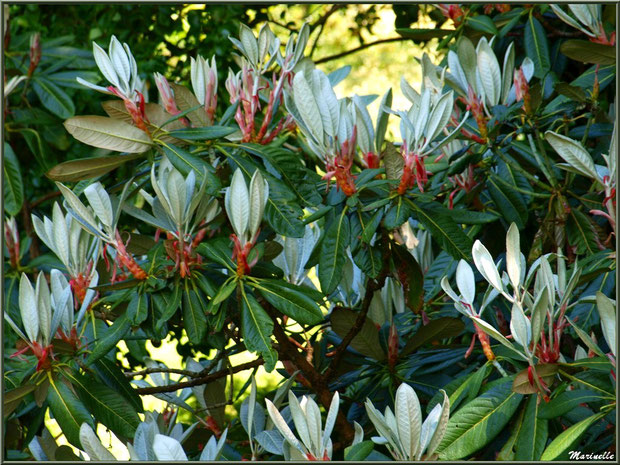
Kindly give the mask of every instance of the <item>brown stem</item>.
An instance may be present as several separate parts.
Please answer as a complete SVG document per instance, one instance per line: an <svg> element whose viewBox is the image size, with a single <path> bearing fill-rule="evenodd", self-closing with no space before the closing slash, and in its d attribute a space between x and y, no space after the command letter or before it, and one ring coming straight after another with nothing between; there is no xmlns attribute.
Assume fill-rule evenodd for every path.
<svg viewBox="0 0 620 465"><path fill-rule="evenodd" d="M206 384L212 381L219 379L228 375L232 372L235 373L256 367L263 364L264 360L261 358L230 368L226 368L188 381L171 384L164 386L159 386L135 389L137 393L143 395L168 392L173 392L180 389Z"/></svg>
<svg viewBox="0 0 620 465"><path fill-rule="evenodd" d="M315 64L319 64L341 58L365 49L373 46L382 44L387 43L410 40L404 37L395 37L393 38L383 39L363 44L353 49L348 50L337 54L331 55L315 60Z"/></svg>

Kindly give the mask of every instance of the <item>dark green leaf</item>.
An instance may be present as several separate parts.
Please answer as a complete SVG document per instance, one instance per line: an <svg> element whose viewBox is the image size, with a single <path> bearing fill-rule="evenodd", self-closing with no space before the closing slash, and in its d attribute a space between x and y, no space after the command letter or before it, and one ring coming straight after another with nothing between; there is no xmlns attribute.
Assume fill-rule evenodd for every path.
<svg viewBox="0 0 620 465"><path fill-rule="evenodd" d="M466 21L466 25L471 28L478 31L490 34L497 35L498 31L492 19L487 16L483 15L479 15L475 16L469 16Z"/></svg>
<svg viewBox="0 0 620 465"><path fill-rule="evenodd" d="M545 450L540 459L541 461L562 460L568 460L568 452L576 445L583 434L590 428L592 424L599 420L605 414L598 414L589 417L573 425L558 435L549 445Z"/></svg>
<svg viewBox="0 0 620 465"><path fill-rule="evenodd" d="M402 350L399 356L405 356L410 354L423 345L429 342L436 341L445 338L457 336L464 330L464 324L459 318L442 317L430 321L427 325L421 326L419 330L412 336L409 339Z"/></svg>
<svg viewBox="0 0 620 465"><path fill-rule="evenodd" d="M346 248L349 243L350 237L350 225L345 209L340 216L335 219L325 233L322 245L322 252L319 259L319 267L318 276L322 291L326 294L331 294L336 288L342 279L342 273L343 267L346 261Z"/></svg>
<svg viewBox="0 0 620 465"><path fill-rule="evenodd" d="M419 221L428 229L434 239L443 245L444 250L455 258L459 259L470 260L471 255L472 241L456 223L449 217L441 213L439 209L432 204L413 203L409 203L414 209Z"/></svg>
<svg viewBox="0 0 620 465"><path fill-rule="evenodd" d="M183 323L189 339L194 344L199 344L205 336L207 327L206 323L205 308L202 307L201 302L196 291L189 289L187 285L182 297L183 301Z"/></svg>
<svg viewBox="0 0 620 465"><path fill-rule="evenodd" d="M80 398L88 408L92 412L96 419L107 427L118 436L122 438L133 438L136 429L140 422L138 414L130 402L115 390L89 376L83 375L76 373L65 374L76 389Z"/></svg>
<svg viewBox="0 0 620 465"><path fill-rule="evenodd" d="M133 324L137 326L141 324L148 316L148 303L147 294L138 292L133 294L128 304L127 309L128 316L131 320Z"/></svg>
<svg viewBox="0 0 620 465"><path fill-rule="evenodd" d="M515 459L519 461L536 461L540 459L546 445L548 436L548 421L540 418L538 414L542 406L537 402L540 400L537 395L530 395L527 401L522 425L518 434L515 446Z"/></svg>
<svg viewBox="0 0 620 465"><path fill-rule="evenodd" d="M540 407L538 414L539 418L547 419L551 419L559 417L570 411L583 403L596 402L604 401L604 397L601 392L591 391L593 390L577 389L578 390L564 391L548 403L543 403Z"/></svg>
<svg viewBox="0 0 620 465"><path fill-rule="evenodd" d="M543 27L531 12L525 27L524 40L524 44L527 56L533 60L535 67L535 71L534 75L540 79L550 70L551 63L548 44L545 32Z"/></svg>
<svg viewBox="0 0 620 465"><path fill-rule="evenodd" d="M393 204L389 207L385 216L384 222L387 229L395 229L401 226L411 215L411 210L406 203L403 196L398 196Z"/></svg>
<svg viewBox="0 0 620 465"><path fill-rule="evenodd" d="M18 160L9 144L5 141L4 146L4 158L3 162L4 170L4 190L4 209L9 215L14 216L21 210L24 195L22 178Z"/></svg>
<svg viewBox="0 0 620 465"><path fill-rule="evenodd" d="M421 268L418 262L413 256L405 247L394 245L392 249L394 262L399 279L403 287L404 294L407 307L417 314L421 311L424 301L424 276Z"/></svg>
<svg viewBox="0 0 620 465"><path fill-rule="evenodd" d="M351 446L347 447L344 452L345 461L349 461L358 462L365 460L368 456L374 449L374 444L371 440L366 440Z"/></svg>
<svg viewBox="0 0 620 465"><path fill-rule="evenodd" d="M586 102L587 98L584 90L580 87L570 85L562 82L555 83L554 89L560 94L570 98L572 100L579 102Z"/></svg>
<svg viewBox="0 0 620 465"><path fill-rule="evenodd" d="M143 412L144 410L141 398L136 392L119 366L117 366L115 362L106 358L102 358L95 362L93 367L102 380L106 383L106 385L123 395L137 412Z"/></svg>
<svg viewBox="0 0 620 465"><path fill-rule="evenodd" d="M364 355L379 361L384 360L386 356L382 349L379 340L379 332L370 319L366 318L359 332L353 339L350 345L352 348ZM346 336L355 323L358 316L356 312L342 308L337 307L330 313L330 319L332 330L342 338Z"/></svg>
<svg viewBox="0 0 620 465"><path fill-rule="evenodd" d="M303 286L296 286L284 281L272 280L264 280L254 286L266 300L276 308L296 321L301 324L314 325L320 323L323 319L323 315L315 300L302 291Z"/></svg>
<svg viewBox="0 0 620 465"><path fill-rule="evenodd" d="M578 254L592 254L599 250L597 245L596 234L591 220L583 213L575 208L571 208L567 219L566 228L567 237L570 244L575 247Z"/></svg>
<svg viewBox="0 0 620 465"><path fill-rule="evenodd" d="M236 266L232 260L232 251L230 247L230 241L225 238L217 238L206 241L204 241L197 247L197 252L210 260L230 269L235 271Z"/></svg>
<svg viewBox="0 0 620 465"><path fill-rule="evenodd" d="M374 235L380 223L383 216L383 209L380 209L374 213L374 214L366 224L365 224L361 239L364 243L369 243Z"/></svg>
<svg viewBox="0 0 620 465"><path fill-rule="evenodd" d="M127 335L131 327L131 321L128 317L127 313L123 313L120 317L116 319L112 325L108 328L103 336L95 344L94 348L86 360L85 364L88 366L100 358L107 355L118 343L122 339Z"/></svg>
<svg viewBox="0 0 620 465"><path fill-rule="evenodd" d="M242 310L241 314L243 338L247 349L253 352L259 352L265 361L265 370L270 373L275 367L277 360L277 355L271 345L271 336L273 332L273 322L269 316L253 296L242 291Z"/></svg>
<svg viewBox="0 0 620 465"><path fill-rule="evenodd" d="M561 44L560 49L561 52L568 57L574 60L585 63L590 63L602 65L614 65L616 58L616 51L614 46L599 44L584 40L577 40L574 39L565 41Z"/></svg>
<svg viewBox="0 0 620 465"><path fill-rule="evenodd" d="M71 99L62 89L52 82L45 78L41 77L32 77L32 86L39 99L45 108L56 115L60 118L65 119L72 117L75 112L75 108Z"/></svg>
<svg viewBox="0 0 620 465"><path fill-rule="evenodd" d="M499 182L495 179L495 175L491 175L487 180L488 192L497 208L502 214L505 221L509 223L515 222L519 229L525 228L525 221L527 221L527 206L519 193L515 189L510 187L506 183Z"/></svg>
<svg viewBox="0 0 620 465"><path fill-rule="evenodd" d="M186 128L170 131L169 135L176 138L186 140L196 140L201 141L222 138L233 133L237 130L234 128L223 126L206 126L208 127Z"/></svg>
<svg viewBox="0 0 620 465"><path fill-rule="evenodd" d="M82 447L79 435L79 431L82 423L86 423L94 429L95 427L92 417L84 405L67 385L59 380L55 380L50 383L47 398L53 417L57 422L68 441L78 448Z"/></svg>
<svg viewBox="0 0 620 465"><path fill-rule="evenodd" d="M452 461L462 459L481 449L500 433L515 412L523 396L511 391L511 379L506 379L467 404L452 415L448 423L445 435L438 449L440 459Z"/></svg>

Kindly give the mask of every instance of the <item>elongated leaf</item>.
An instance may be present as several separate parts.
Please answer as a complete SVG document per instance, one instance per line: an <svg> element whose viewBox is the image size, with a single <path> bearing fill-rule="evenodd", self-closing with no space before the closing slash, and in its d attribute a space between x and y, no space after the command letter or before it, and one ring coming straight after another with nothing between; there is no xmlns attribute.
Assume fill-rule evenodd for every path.
<svg viewBox="0 0 620 465"><path fill-rule="evenodd" d="M302 291L303 286L295 286L283 281L270 280L268 281L262 281L256 286L262 296L281 312L292 318L299 323L312 325L320 323L323 318L322 312L314 299Z"/></svg>
<svg viewBox="0 0 620 465"><path fill-rule="evenodd" d="M379 340L379 332L372 322L367 318L364 322L360 331L353 339L350 345L351 347L362 354L379 361L384 360L386 356L381 347ZM333 331L342 338L346 336L356 321L358 315L352 311L337 307L330 313L330 321Z"/></svg>
<svg viewBox="0 0 620 465"><path fill-rule="evenodd" d="M575 208L571 208L569 214L566 225L566 231L568 242L575 247L578 254L593 254L598 251L597 238L592 222L585 214Z"/></svg>
<svg viewBox="0 0 620 465"><path fill-rule="evenodd" d="M594 179L599 179L591 156L583 146L578 142L565 136L549 131L545 132L545 138L554 149L563 159L584 176Z"/></svg>
<svg viewBox="0 0 620 465"><path fill-rule="evenodd" d="M421 326L419 330L409 339L400 353L400 356L405 356L413 353L416 349L429 342L459 335L464 330L464 323L459 318L442 317L430 321L427 325Z"/></svg>
<svg viewBox="0 0 620 465"><path fill-rule="evenodd" d="M336 288L342 279L342 272L346 259L346 248L350 239L350 224L345 210L341 215L335 219L325 233L322 244L322 252L319 259L319 267L318 276L322 291L326 294L332 293Z"/></svg>
<svg viewBox="0 0 620 465"><path fill-rule="evenodd" d="M187 457L179 441L171 437L156 433L153 444L153 450L157 459L161 461L188 461Z"/></svg>
<svg viewBox="0 0 620 465"><path fill-rule="evenodd" d="M64 162L57 165L47 172L46 176L54 181L67 182L75 182L103 175L126 163L140 158L140 155L134 154L135 155L99 157L75 160Z"/></svg>
<svg viewBox="0 0 620 465"><path fill-rule="evenodd" d="M139 129L126 123L111 118L99 116L79 116L68 119L63 123L68 132L78 140L89 145L96 147L120 152L139 153L145 152L151 147L152 143L150 137L146 133Z"/></svg>
<svg viewBox="0 0 620 465"><path fill-rule="evenodd" d="M221 188L221 183L219 179L215 174L214 168L202 159L195 156L189 152L174 145L169 144L164 147L164 153L173 166L186 177L192 170L195 174L198 184L201 184L206 175L206 187L205 192L210 195L217 195Z"/></svg>
<svg viewBox="0 0 620 465"><path fill-rule="evenodd" d="M140 421L138 414L129 401L113 389L88 376L75 373L68 373L66 375L76 389L80 398L97 419L117 435L124 438L132 438Z"/></svg>
<svg viewBox="0 0 620 465"><path fill-rule="evenodd" d="M467 404L450 417L444 438L438 449L440 460L459 460L481 449L500 433L503 428L508 422L520 404L522 395L511 391L511 380L507 379Z"/></svg>
<svg viewBox="0 0 620 465"><path fill-rule="evenodd" d="M345 461L361 462L367 458L374 449L374 444L371 440L367 440L353 445L346 448L345 447L344 456Z"/></svg>
<svg viewBox="0 0 620 465"><path fill-rule="evenodd" d="M108 354L118 343L122 339L127 335L131 327L131 322L126 313L123 314L123 315L115 320L111 327L109 327L103 336L95 344L94 348L86 360L85 364L88 366L100 358Z"/></svg>
<svg viewBox="0 0 620 465"><path fill-rule="evenodd" d="M205 308L202 307L201 302L196 291L190 289L186 286L185 292L183 294L183 320L184 326L190 341L194 344L200 344L205 335L207 327L206 323Z"/></svg>
<svg viewBox="0 0 620 465"><path fill-rule="evenodd" d="M454 221L429 204L411 203L419 220L431 233L432 237L443 245L445 251L457 259L463 259L469 261L471 258L471 253L472 241Z"/></svg>
<svg viewBox="0 0 620 465"><path fill-rule="evenodd" d="M519 192L505 183L501 183L496 179L496 175L491 175L487 180L488 191L497 208L501 213L505 220L516 224L519 229L524 228L528 217L527 206Z"/></svg>
<svg viewBox="0 0 620 465"><path fill-rule="evenodd" d="M547 443L548 433L548 421L544 419L540 418L538 414L542 406L538 402L539 400L537 395L531 395L528 399L525 408L525 412L522 424L517 437L515 447L515 460L531 461L535 461L539 460Z"/></svg>
<svg viewBox="0 0 620 465"><path fill-rule="evenodd" d="M616 60L615 47L608 45L599 44L584 40L576 40L572 39L566 41L561 44L560 49L561 53L574 60L585 63L590 63L602 65L614 65Z"/></svg>
<svg viewBox="0 0 620 465"><path fill-rule="evenodd" d="M403 287L406 306L417 314L421 312L424 301L424 276L420 265L415 258L411 255L407 249L401 246L394 246L392 250L394 262L398 275L400 281Z"/></svg>
<svg viewBox="0 0 620 465"><path fill-rule="evenodd" d="M126 398L137 412L143 412L144 410L141 397L136 392L120 368L111 360L107 358L101 358L92 366L106 385L118 392Z"/></svg>
<svg viewBox="0 0 620 465"><path fill-rule="evenodd" d="M583 403L598 402L604 400L603 395L599 392L583 389L577 389L570 391L564 391L548 403L543 403L540 407L538 415L540 418L547 419L551 419L559 417L569 412Z"/></svg>
<svg viewBox="0 0 620 465"><path fill-rule="evenodd" d="M91 427L87 423L83 423L80 428L79 436L82 449L88 454L90 460L97 461L115 461L116 459L107 448L105 448ZM59 459L56 454L54 458Z"/></svg>
<svg viewBox="0 0 620 465"><path fill-rule="evenodd" d="M39 99L45 108L56 115L60 118L64 119L72 117L75 112L75 107L71 99L62 89L52 82L45 78L41 77L32 77L32 86Z"/></svg>
<svg viewBox="0 0 620 465"><path fill-rule="evenodd" d="M535 68L535 76L541 79L550 69L551 63L548 44L545 32L543 27L537 19L531 13L525 26L524 43L526 54L534 62Z"/></svg>
<svg viewBox="0 0 620 465"><path fill-rule="evenodd" d="M75 446L81 448L80 433L80 426L85 423L94 428L94 423L90 414L84 405L67 385L59 380L56 380L50 383L50 387L48 391L47 398L53 417L57 422L68 441Z"/></svg>
<svg viewBox="0 0 620 465"><path fill-rule="evenodd" d="M222 138L235 132L235 128L223 126L205 126L207 127L190 128L186 128L168 132L170 136L180 139L187 140L195 140L202 141Z"/></svg>
<svg viewBox="0 0 620 465"><path fill-rule="evenodd" d="M402 383L397 390L395 398L395 412L397 423L398 436L403 447L405 453L410 460L415 458L420 446L419 442L422 425L422 418L420 406L418 398L414 390L407 383Z"/></svg>
<svg viewBox="0 0 620 465"><path fill-rule="evenodd" d="M6 141L4 144L4 158L3 162L4 170L3 188L4 198L4 209L9 215L14 216L21 210L24 195L23 184L20 168L17 158L10 145Z"/></svg>
<svg viewBox="0 0 620 465"><path fill-rule="evenodd" d="M616 303L599 291L596 294L597 307L599 312L604 337L612 353L616 356Z"/></svg>
<svg viewBox="0 0 620 465"><path fill-rule="evenodd" d="M245 344L249 351L260 352L265 361L265 368L267 372L271 372L274 368L277 360L277 356L274 350L271 346L271 335L273 332L273 322L267 313L253 296L242 291L242 310L241 314L242 320L242 331Z"/></svg>
<svg viewBox="0 0 620 465"><path fill-rule="evenodd" d="M568 459L567 452L573 449L581 437L590 427L594 423L602 417L602 414L597 414L589 417L573 425L558 435L549 445L545 450L540 459L541 461L562 460Z"/></svg>

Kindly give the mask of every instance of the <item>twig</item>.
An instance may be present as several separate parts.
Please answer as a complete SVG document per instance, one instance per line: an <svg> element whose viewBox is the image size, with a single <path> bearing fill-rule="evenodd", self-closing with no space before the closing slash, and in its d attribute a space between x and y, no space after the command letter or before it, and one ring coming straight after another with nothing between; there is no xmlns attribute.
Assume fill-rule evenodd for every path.
<svg viewBox="0 0 620 465"><path fill-rule="evenodd" d="M262 365L265 361L261 358L230 368L226 368L188 381L171 384L164 386L160 386L141 388L136 389L136 393L143 395L169 392L173 392L180 389L206 384L212 381L219 379L228 375L232 372L235 373L256 367Z"/></svg>
<svg viewBox="0 0 620 465"><path fill-rule="evenodd" d="M410 39L403 37L395 37L393 38L383 39L373 42L363 44L356 48L352 49L336 54L321 58L317 60L314 60L315 64L319 64L341 58L365 49L373 46L388 43L401 41L410 40Z"/></svg>
<svg viewBox="0 0 620 465"><path fill-rule="evenodd" d="M141 370L133 372L126 372L123 374L127 377L131 377L142 376L154 373L167 373L178 374L186 376L193 378L197 378L201 376L201 372L195 372L186 370L171 368L165 368L161 367L159 368L148 368Z"/></svg>

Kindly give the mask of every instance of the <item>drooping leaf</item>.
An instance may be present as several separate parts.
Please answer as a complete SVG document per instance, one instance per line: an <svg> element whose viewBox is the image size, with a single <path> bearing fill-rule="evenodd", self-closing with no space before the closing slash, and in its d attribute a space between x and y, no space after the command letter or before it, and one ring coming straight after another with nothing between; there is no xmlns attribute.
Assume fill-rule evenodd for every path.
<svg viewBox="0 0 620 465"><path fill-rule="evenodd" d="M367 318L364 322L359 332L353 339L350 345L352 348L364 355L380 361L385 359L386 355L381 348L378 330L371 321ZM342 338L346 336L356 322L358 315L352 311L337 307L330 313L330 321L332 329Z"/></svg>
<svg viewBox="0 0 620 465"><path fill-rule="evenodd" d="M22 207L24 194L23 183L19 164L16 156L11 146L6 142L4 142L4 158L3 162L4 170L4 177L3 181L4 187L3 191L4 195L4 209L9 215L14 216L18 214Z"/></svg>
<svg viewBox="0 0 620 465"><path fill-rule="evenodd" d="M201 304L201 300L198 295L198 292L186 286L185 290L182 297L183 315L183 320L184 326L190 341L194 344L200 344L205 335L207 327L207 322L205 314L206 305L204 309Z"/></svg>
<svg viewBox="0 0 620 465"><path fill-rule="evenodd" d="M463 330L465 326L461 319L448 317L442 317L431 320L427 325L421 326L419 330L412 336L409 339L401 351L399 356L405 356L413 353L416 349L429 342L459 335Z"/></svg>
<svg viewBox="0 0 620 465"><path fill-rule="evenodd" d="M551 419L559 417L563 415L584 403L595 402L599 402L604 400L604 396L602 393L591 390L583 389L576 389L569 391L565 391L560 394L547 403L544 403L540 406L538 416L544 419Z"/></svg>
<svg viewBox="0 0 620 465"><path fill-rule="evenodd" d="M550 70L551 60L550 61L549 47L544 29L540 22L535 18L533 14L529 14L525 28L524 39L524 44L527 56L531 58L535 66L535 76L541 79Z"/></svg>
<svg viewBox="0 0 620 465"><path fill-rule="evenodd" d="M507 379L490 389L461 408L450 418L444 438L438 449L440 460L457 460L462 459L481 449L497 436L513 415L521 401L522 395L511 391L511 380Z"/></svg>
<svg viewBox="0 0 620 465"><path fill-rule="evenodd" d="M100 358L106 355L117 345L119 341L125 337L130 330L131 326L131 321L128 317L126 312L121 317L117 318L112 325L108 328L103 336L95 342L94 348L88 357L85 362L86 366L91 364Z"/></svg>
<svg viewBox="0 0 620 465"><path fill-rule="evenodd" d="M138 414L129 401L115 390L89 376L75 373L66 373L67 380L68 378L77 391L80 398L97 419L117 435L124 438L132 438L140 421Z"/></svg>
<svg viewBox="0 0 620 465"><path fill-rule="evenodd" d="M120 152L139 153L145 152L151 148L152 143L150 137L143 131L124 122L107 117L97 116L79 116L68 119L63 123L68 132L78 140L86 144L96 147Z"/></svg>
<svg viewBox="0 0 620 465"><path fill-rule="evenodd" d="M173 137L185 140L200 141L210 140L222 138L235 132L235 128L224 126L205 126L207 127L190 128L186 128L170 131L169 135Z"/></svg>
<svg viewBox="0 0 620 465"><path fill-rule="evenodd" d="M276 308L299 323L303 324L314 325L320 323L324 317L315 299L303 292L304 286L295 286L284 281L274 280L264 280L255 286L263 297Z"/></svg>
<svg viewBox="0 0 620 465"><path fill-rule="evenodd" d="M242 294L242 308L241 315L243 339L248 350L255 352L259 352L263 357L265 361L265 368L267 372L271 372L274 368L277 360L277 355L271 345L271 336L273 332L273 322L267 313L260 305L254 296L243 291Z"/></svg>
<svg viewBox="0 0 620 465"><path fill-rule="evenodd" d="M517 374L514 379L513 386L513 391L522 394L531 394L538 393L538 388L536 383L534 380L534 384L530 383L528 369L528 367ZM552 382L559 368L557 364L540 364L535 366L536 374L542 378L545 384L549 386Z"/></svg>
<svg viewBox="0 0 620 465"><path fill-rule="evenodd" d="M164 148L164 152L167 158L178 171L186 177L192 171L193 171L199 184L202 183L205 176L207 180L205 192L210 195L217 195L221 188L221 183L219 179L215 174L213 166L202 159L181 148L171 144L167 144Z"/></svg>
<svg viewBox="0 0 620 465"><path fill-rule="evenodd" d="M346 248L350 239L350 224L345 210L341 215L334 220L325 233L322 243L322 252L319 259L319 268L318 275L322 290L325 294L329 294L334 291L342 279L342 272L346 259Z"/></svg>
<svg viewBox="0 0 620 465"><path fill-rule="evenodd" d="M45 174L47 177L54 181L67 182L75 182L103 175L126 163L140 158L140 155L134 154L135 155L99 157L74 160L61 163L55 166Z"/></svg>
<svg viewBox="0 0 620 465"><path fill-rule="evenodd" d="M75 112L75 107L70 97L58 86L46 78L42 77L32 77L32 86L39 99L45 108L56 115L60 118L64 119L72 117Z"/></svg>
<svg viewBox="0 0 620 465"><path fill-rule="evenodd" d="M616 60L615 48L613 46L594 43L589 41L572 39L566 41L561 44L560 49L561 53L574 60L584 63L590 63L602 65L614 65Z"/></svg>
<svg viewBox="0 0 620 465"><path fill-rule="evenodd" d="M79 434L82 423L87 423L89 426L94 427L94 423L90 414L82 402L64 382L57 380L50 382L47 398L53 417L57 422L68 441L79 449L81 445Z"/></svg>
<svg viewBox="0 0 620 465"><path fill-rule="evenodd" d="M605 414L596 414L578 422L562 432L547 446L540 459L541 461L564 460L568 459L568 451L572 450L584 433L597 421Z"/></svg>
<svg viewBox="0 0 620 465"><path fill-rule="evenodd" d="M539 460L547 443L548 433L548 421L539 417L539 413L542 406L539 403L538 395L530 395L527 401L522 425L516 440L515 449L515 459L521 461L535 461Z"/></svg>
<svg viewBox="0 0 620 465"><path fill-rule="evenodd" d="M96 361L93 365L94 369L107 386L124 396L126 400L130 402L133 408L138 412L143 412L144 410L141 397L136 392L129 382L127 378L119 367L111 360L105 357Z"/></svg>

